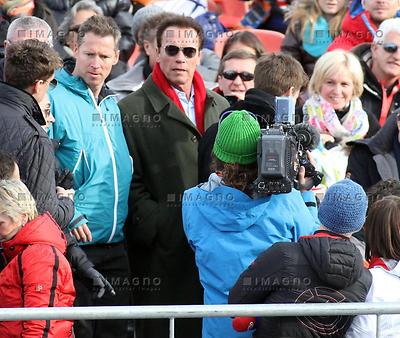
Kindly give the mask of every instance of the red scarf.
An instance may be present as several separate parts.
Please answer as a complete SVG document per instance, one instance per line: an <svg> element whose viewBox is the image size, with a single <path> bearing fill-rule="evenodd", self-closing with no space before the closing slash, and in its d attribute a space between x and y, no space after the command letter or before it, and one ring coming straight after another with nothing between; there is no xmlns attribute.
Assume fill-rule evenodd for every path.
<svg viewBox="0 0 400 338"><path fill-rule="evenodd" d="M193 79L194 93L195 116L196 124L197 128L201 135L205 134L204 133L204 115L206 95L206 90L203 79L199 73L195 71ZM174 104L184 113L185 112L179 99L176 93L166 78L161 69L158 62L152 72L152 78L154 82L157 86L167 97L171 99Z"/></svg>
<svg viewBox="0 0 400 338"><path fill-rule="evenodd" d="M369 263L369 269L370 269L377 266L381 267L386 270L388 271L390 270L382 259L379 257L372 256Z"/></svg>

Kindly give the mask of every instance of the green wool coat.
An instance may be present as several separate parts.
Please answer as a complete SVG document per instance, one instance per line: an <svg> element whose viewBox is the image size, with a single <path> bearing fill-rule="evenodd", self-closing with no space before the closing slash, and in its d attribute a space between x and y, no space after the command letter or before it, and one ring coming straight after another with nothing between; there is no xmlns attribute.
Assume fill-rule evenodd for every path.
<svg viewBox="0 0 400 338"><path fill-rule="evenodd" d="M198 144L201 134L188 118L155 84L150 76L140 89L119 102L123 121L124 131L129 150L133 160L134 170L130 198L130 214L127 225L127 237L135 282L133 286L135 304L200 304L204 301L194 258L194 254L189 245L183 230L181 211L181 199L185 190L198 184ZM212 91L207 91L204 120L206 129L218 120L220 113L229 106L225 99ZM143 332L138 322L138 337L168 337L168 321L142 321ZM200 337L200 327L191 320L183 320L176 323L176 338Z"/></svg>

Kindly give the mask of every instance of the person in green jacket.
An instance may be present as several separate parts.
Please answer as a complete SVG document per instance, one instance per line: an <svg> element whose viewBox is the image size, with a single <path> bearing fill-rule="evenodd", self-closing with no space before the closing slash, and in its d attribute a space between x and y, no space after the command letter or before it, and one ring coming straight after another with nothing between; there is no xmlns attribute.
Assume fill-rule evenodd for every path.
<svg viewBox="0 0 400 338"><path fill-rule="evenodd" d="M128 219L128 242L130 254L133 259L132 269L137 281L133 297L136 305L165 304L202 304L202 293L193 253L188 244L183 230L181 210L181 197L184 191L198 183L198 142L206 128L217 121L220 113L228 107L228 102L216 93L205 89L204 82L195 69L200 60L200 52L203 42L203 33L201 27L191 18L174 16L166 19L159 24L157 34L158 61L151 74L139 90L129 95L119 102L124 124L124 132L135 166L135 170L131 190L130 211L131 215ZM168 337L168 320L144 320L136 322L136 338L156 337L161 338ZM175 338L194 338L201 337L201 320L177 320Z"/></svg>

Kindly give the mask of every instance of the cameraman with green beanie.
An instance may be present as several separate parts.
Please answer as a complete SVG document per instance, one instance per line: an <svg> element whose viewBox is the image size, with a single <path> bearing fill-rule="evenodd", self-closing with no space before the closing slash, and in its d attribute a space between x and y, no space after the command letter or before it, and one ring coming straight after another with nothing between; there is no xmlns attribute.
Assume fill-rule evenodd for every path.
<svg viewBox="0 0 400 338"><path fill-rule="evenodd" d="M301 236L312 234L319 224L307 208L305 202L316 202L311 192L301 193L294 189L289 193L273 195L256 199L251 198L251 183L257 178L257 143L261 133L260 127L254 116L245 111L233 111L220 122L213 150L214 155L213 172L206 183L185 191L183 198L183 219L184 229L189 242L195 252L196 263L199 270L200 280L204 288L204 304L227 304L229 291L243 270L263 251L276 242L295 242ZM203 318L203 338L216 337L251 337L251 332L239 333L233 330L230 318Z"/></svg>

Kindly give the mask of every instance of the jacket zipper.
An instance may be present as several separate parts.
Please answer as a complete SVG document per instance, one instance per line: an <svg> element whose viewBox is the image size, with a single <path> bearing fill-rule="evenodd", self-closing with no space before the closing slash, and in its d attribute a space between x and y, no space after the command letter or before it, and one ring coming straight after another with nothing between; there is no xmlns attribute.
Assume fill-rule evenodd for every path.
<svg viewBox="0 0 400 338"><path fill-rule="evenodd" d="M117 223L118 197L119 194L118 189L118 181L116 163L115 157L110 137L103 116L100 106L103 101L110 97L114 96L116 95L109 95L102 99L99 104L97 104L92 92L89 88L88 90L91 97L95 107L100 116L101 123L110 155L112 163L113 170L114 188L114 213L113 211L114 216L112 230L109 238L106 243L110 243L115 235Z"/></svg>

